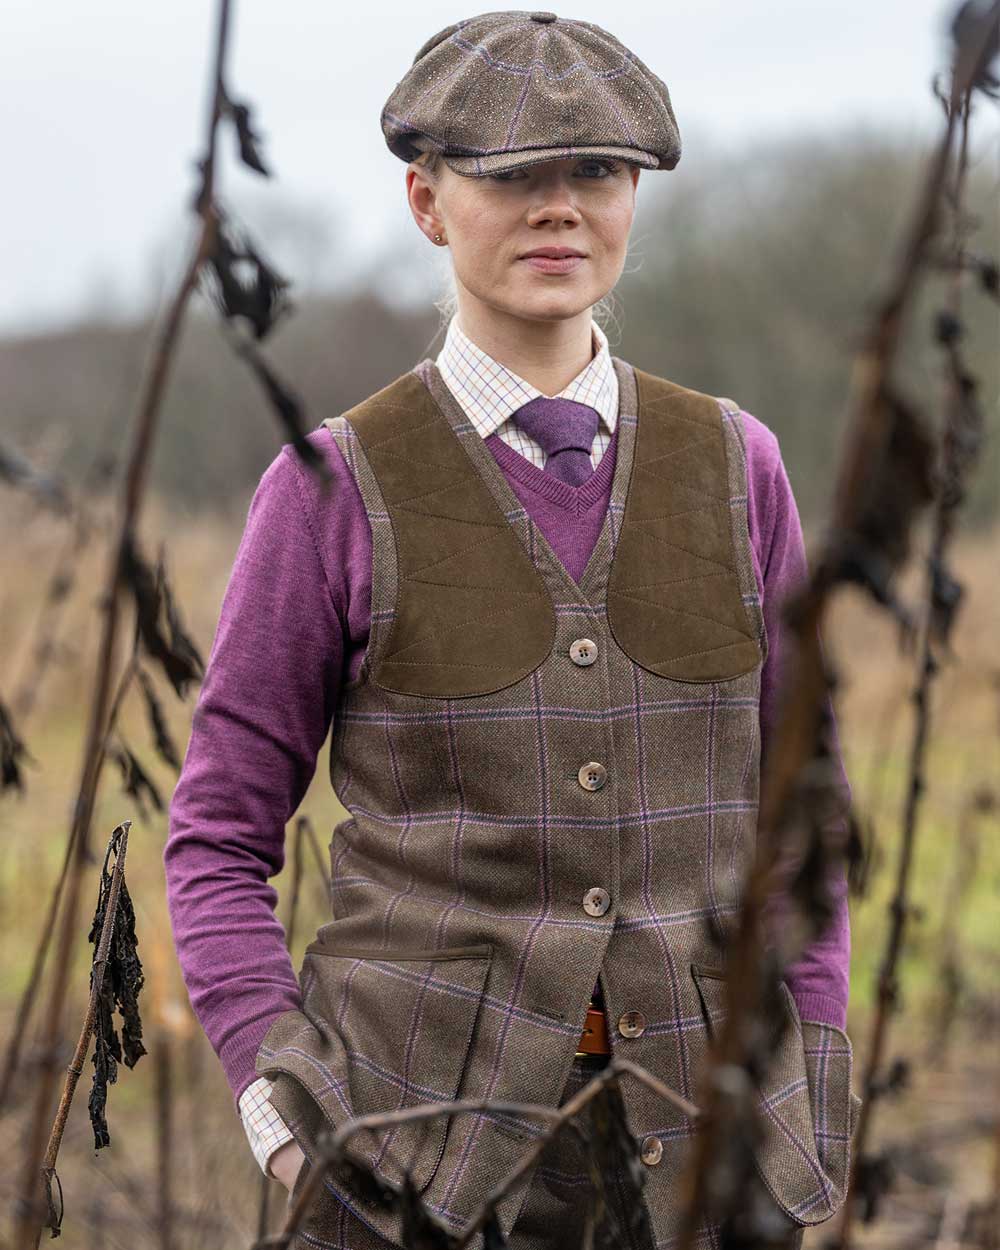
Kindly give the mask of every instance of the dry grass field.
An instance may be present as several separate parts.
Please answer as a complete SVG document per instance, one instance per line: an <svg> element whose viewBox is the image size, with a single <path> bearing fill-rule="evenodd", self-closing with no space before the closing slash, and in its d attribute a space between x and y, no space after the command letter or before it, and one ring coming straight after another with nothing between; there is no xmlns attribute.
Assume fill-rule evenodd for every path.
<svg viewBox="0 0 1000 1250"><path fill-rule="evenodd" d="M913 1067L912 1085L880 1112L875 1139L915 1145L999 1110L1000 826L996 806L974 824L978 858L972 883L959 908L948 908L949 884L959 866L959 831L968 797L978 787L1000 792L1000 598L996 590L1000 532L962 538L954 561L968 592L954 636L954 657L943 667L932 697L933 737L918 842L913 900L917 906L904 959L902 1007L893 1025L890 1054L908 1057ZM105 840L120 820L133 820L126 867L147 983L140 997L148 1055L109 1090L110 1147L95 1153L86 1108L91 1068L87 1062L57 1166L66 1203L62 1245L68 1250L161 1245L156 1230L160 1131L170 1132L176 1247L227 1250L252 1244L262 1185L220 1068L190 1011L174 956L165 903L161 856L166 830L166 809L142 816L110 765L104 771L93 827L94 866L87 880L66 1028L74 1040L83 1016L91 949L86 940ZM34 707L17 724L33 757L24 798L7 795L2 803L3 855L0 859L0 958L5 971L0 1002L5 1035L30 966L42 915L63 855L80 770L83 735L99 625L97 595L104 573L101 541L84 550L57 631L57 657L34 692ZM894 625L854 593L844 593L836 603L825 644L841 675L837 723L858 807L876 823L878 846L871 892L853 904L852 1004L849 1025L860 1067L875 976L884 939L912 725L913 659L900 654ZM68 538L67 527L9 492L0 498L0 523L9 540L0 563L0 690L12 704L29 669L45 585ZM996 1147L982 1131L958 1136L903 1169L885 1221L860 1237L861 1245L919 1245L947 1190L954 1205L983 1196L995 1181ZM206 659L241 524L177 519L152 503L142 524L151 558L159 534L168 536L168 569L190 631ZM951 1008L942 994L943 932L954 923L968 990L947 1051L934 1044L934 1029ZM121 723L125 739L169 800L173 774L156 759L138 691L126 701ZM9 1212L30 1072L21 1077L18 1113L3 1121L0 1196ZM323 840L340 813L327 779L326 745L302 808ZM310 877L292 957L296 964L322 913L322 889ZM176 743L184 751L193 702L181 702L156 678ZM171 1120L165 1131L157 1113L157 1091L169 1081ZM272 1222L284 1207L283 1190L271 1184ZM276 883L286 909L289 866ZM903 585L912 594L922 573L915 566ZM807 1244L822 1245L822 1227Z"/></svg>

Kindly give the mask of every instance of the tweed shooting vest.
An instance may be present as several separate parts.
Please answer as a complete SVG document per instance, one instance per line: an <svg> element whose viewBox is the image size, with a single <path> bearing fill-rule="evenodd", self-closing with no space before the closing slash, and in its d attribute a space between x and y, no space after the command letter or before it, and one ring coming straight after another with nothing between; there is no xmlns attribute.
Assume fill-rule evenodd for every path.
<svg viewBox="0 0 1000 1250"><path fill-rule="evenodd" d="M318 1128L366 1114L461 1098L558 1105L596 978L600 977L615 1053L634 1061L694 1102L711 1035L724 1013L724 936L732 930L755 841L760 757L759 688L767 643L748 534L746 458L738 406L676 385L613 357L619 383L618 445L608 512L579 584L568 575L429 358L326 426L339 445L364 500L373 536L371 634L359 674L342 688L333 721L330 780L347 813L331 835L332 916L308 946L299 976L304 1004L277 1017L259 1047L255 1070L274 1081L272 1100L311 1159ZM851 1042L834 1026L801 1021L787 985L781 984L789 1021L762 1095L768 1130L757 1165L776 1203L798 1224L817 1223L834 1213L843 1196L856 1098L850 1093ZM543 1127L520 1116L491 1112L446 1116L352 1139L352 1149L391 1181L408 1170L428 1206L457 1230ZM679 1178L694 1129L677 1107L627 1077L622 1086L628 1120L648 1165L645 1191L656 1241L665 1247L678 1231ZM398 1246L399 1219L342 1177L326 1176L327 1194ZM526 1193L527 1179L497 1209L508 1233Z"/></svg>

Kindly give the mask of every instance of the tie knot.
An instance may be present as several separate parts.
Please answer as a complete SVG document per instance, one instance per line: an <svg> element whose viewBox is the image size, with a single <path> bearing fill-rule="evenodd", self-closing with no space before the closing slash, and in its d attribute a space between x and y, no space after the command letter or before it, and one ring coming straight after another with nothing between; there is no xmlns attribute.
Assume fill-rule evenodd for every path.
<svg viewBox="0 0 1000 1250"><path fill-rule="evenodd" d="M598 429L599 415L596 409L588 405L563 398L538 396L512 414L512 420L542 448L547 457L568 449L583 451L589 456Z"/></svg>

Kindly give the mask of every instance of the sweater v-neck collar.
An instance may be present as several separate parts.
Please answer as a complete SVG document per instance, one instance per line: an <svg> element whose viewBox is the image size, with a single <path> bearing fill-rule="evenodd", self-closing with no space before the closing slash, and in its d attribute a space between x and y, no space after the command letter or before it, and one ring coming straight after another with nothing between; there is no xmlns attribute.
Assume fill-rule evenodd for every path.
<svg viewBox="0 0 1000 1250"><path fill-rule="evenodd" d="M553 504L575 514L583 513L605 494L612 479L618 439L618 422L598 465L589 478L577 487L564 482L526 458L507 443L496 433L489 435L484 441L501 469Z"/></svg>

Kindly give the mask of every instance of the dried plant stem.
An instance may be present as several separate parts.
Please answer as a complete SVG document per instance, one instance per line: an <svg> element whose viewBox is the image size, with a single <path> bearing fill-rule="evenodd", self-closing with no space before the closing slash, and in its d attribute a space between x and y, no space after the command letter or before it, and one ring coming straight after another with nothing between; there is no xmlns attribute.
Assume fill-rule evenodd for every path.
<svg viewBox="0 0 1000 1250"><path fill-rule="evenodd" d="M220 0L214 68L214 87L207 125L206 154L202 164L202 181L195 206L202 219L200 233L154 347L151 367L144 379L128 457L115 538L108 555L102 606L103 620L79 786L70 837L71 857L63 914L43 1032L36 1096L18 1181L19 1198L16 1204L15 1243L20 1249L37 1247L47 1213L38 1196L45 1128L56 1077L61 1023L78 924L78 908L83 876L89 857L89 836L105 739L118 626L123 559L130 547L141 508L159 413L187 305L204 261L213 249L217 220L212 206L216 137L223 101L222 75L226 51L230 9L229 0Z"/></svg>
<svg viewBox="0 0 1000 1250"><path fill-rule="evenodd" d="M372 1114L353 1118L318 1142L318 1156L279 1235L258 1243L254 1250L281 1250L288 1246L319 1192L326 1168L342 1159L348 1141L358 1133L393 1127L400 1124L432 1119L442 1115L473 1114L486 1111L547 1122L547 1126L520 1158L515 1166L488 1194L469 1220L456 1242L455 1250L465 1250L487 1222L498 1204L534 1165L547 1144L561 1131L608 1085L628 1074L669 1102L695 1123L701 1117L698 1107L667 1086L642 1067L627 1060L613 1058L598 1074L558 1109L540 1105L471 1099L421 1105L392 1112Z"/></svg>
<svg viewBox="0 0 1000 1250"><path fill-rule="evenodd" d="M33 641L30 660L26 665L23 678L14 688L11 704L20 724L24 724L33 711L42 687L46 668L50 665L56 652L56 641L61 617L69 601L77 564L96 527L84 505L75 504L72 512L63 550L49 579L45 596L39 609L37 626L28 632Z"/></svg>
<svg viewBox="0 0 1000 1250"><path fill-rule="evenodd" d="M116 840L118 833L122 831L108 893L105 914L97 950L93 961L90 993L87 1010L73 1056L68 1068L59 1105L51 1130L43 1164L43 1176L48 1187L55 1172L55 1165L76 1087L83 1069L92 1036L94 1021L113 933L127 850L130 821L126 820L113 831L111 839L112 845Z"/></svg>
<svg viewBox="0 0 1000 1250"><path fill-rule="evenodd" d="M5 1051L2 1075L0 1075L0 1113L6 1107L13 1088L13 1082L19 1067L21 1050L28 1023L41 982L52 937L55 933L58 914L73 857L77 829L74 825L64 853L64 857L39 934L38 944L29 977L19 1002L11 1035ZM134 649L132 658L120 677L118 688L109 714L107 730L102 741L98 762L98 771L103 764L110 733L115 724L125 694L135 675L138 664L138 651Z"/></svg>
<svg viewBox="0 0 1000 1250"><path fill-rule="evenodd" d="M964 980L962 969L959 925L964 902L975 879L980 853L979 819L986 802L994 802L988 791L975 789L967 785L957 823L953 868L945 890L942 911L943 919L937 944L937 982L941 989L941 999L927 1053L928 1061L942 1060L946 1055L958 1006L963 996Z"/></svg>
<svg viewBox="0 0 1000 1250"><path fill-rule="evenodd" d="M889 905L889 923L877 980L876 1003L871 1023L862 1084L864 1099L855 1134L850 1181L840 1220L838 1250L850 1250L859 1177L877 1101L877 1082L883 1061L891 1014L898 997L897 969L904 942L910 907L908 899L921 803L925 788L925 768L930 729L930 699L938 664L933 652L935 583L937 569L941 568L951 529L953 503L949 488L957 474L956 465L949 463L950 450L955 448L959 425L963 419L964 397L954 384L948 396L943 444L944 449L943 482L939 482L933 508L931 546L926 565L924 607L919 635L917 681L912 695L915 711L908 767L908 779L896 867L894 895ZM967 165L971 89L954 83L948 111L948 134L953 132L957 115L962 119L960 145L956 171L954 199L957 213L961 205ZM957 317L961 303L960 272L951 288L950 313Z"/></svg>
<svg viewBox="0 0 1000 1250"><path fill-rule="evenodd" d="M59 877L52 892L40 931L39 941L26 986L18 1005L12 1030L5 1052L2 1076L0 1080L0 1113L6 1109L14 1087L14 1080L20 1064L20 1052L27 1025L40 983L49 946L56 931L56 920L64 886L72 859L74 840L72 834L68 841Z"/></svg>
<svg viewBox="0 0 1000 1250"><path fill-rule="evenodd" d="M156 1118L157 1180L156 1206L159 1250L173 1250L174 1244L173 1198L174 1176L172 1146L173 1140L171 1036L168 1030L161 1028L158 1032L155 1049L156 1087L157 1114Z"/></svg>
<svg viewBox="0 0 1000 1250"><path fill-rule="evenodd" d="M926 247L936 231L953 144L958 101L967 97L989 59L1000 3L995 3L975 21L971 34L956 49L951 99L944 132L931 156L910 225L884 297L880 301L853 365L848 406L847 435L834 498L833 523L822 555L798 604L794 621L795 657L784 686L774 745L762 779L756 850L742 897L726 978L727 1015L718 1044L713 1049L703 1087L706 1118L682 1178L684 1215L677 1250L692 1250L703 1214L721 1133L725 1131L726 1093L733 1083L716 1080L719 1069L743 1070L747 1053L748 1020L757 1009L761 979L761 922L780 850L780 836L796 782L813 751L828 686L820 648L820 630L838 572L857 537L859 519L871 514L883 479L872 468L885 462L894 420L894 407L889 398L889 376Z"/></svg>

